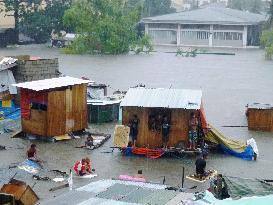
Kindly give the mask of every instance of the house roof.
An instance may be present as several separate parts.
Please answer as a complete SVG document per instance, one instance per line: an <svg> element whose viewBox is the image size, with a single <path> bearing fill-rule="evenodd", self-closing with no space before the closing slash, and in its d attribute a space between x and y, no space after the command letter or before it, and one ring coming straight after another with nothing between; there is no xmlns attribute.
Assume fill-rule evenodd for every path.
<svg viewBox="0 0 273 205"><path fill-rule="evenodd" d="M72 77L66 76L65 77L61 77L48 79L34 81L21 83L15 84L12 85L14 86L37 91L46 90L56 88L64 87L73 85L86 84L87 84L91 81L87 80L84 80Z"/></svg>
<svg viewBox="0 0 273 205"><path fill-rule="evenodd" d="M189 11L187 11L163 15L152 17L145 18L142 20L146 23L171 23L192 24L210 24L233 25L254 25L266 21L266 16L258 14L228 8L210 7L203 8Z"/></svg>
<svg viewBox="0 0 273 205"><path fill-rule="evenodd" d="M269 104L257 103L254 103L247 105L247 108L252 109L273 109L273 105Z"/></svg>
<svg viewBox="0 0 273 205"><path fill-rule="evenodd" d="M148 183L127 181L113 180L99 180L86 185L68 192L53 199L45 201L40 202L41 205L49 205L53 204L64 205L70 204L85 205L93 204L110 205L130 205L153 204L157 204L161 205L169 203L170 204L178 204L176 203L171 203L175 199L179 198L178 203L182 200L188 200L193 198L193 194L184 192L182 193L164 189L168 187L165 185Z"/></svg>
<svg viewBox="0 0 273 205"><path fill-rule="evenodd" d="M138 107L142 107L169 108L195 109L200 109L201 104L202 92L201 90L178 89L170 89L158 88L154 89L138 88L130 88L121 103L121 106L125 107L130 106Z"/></svg>
<svg viewBox="0 0 273 205"><path fill-rule="evenodd" d="M5 70L13 67L17 65L16 63L17 59L9 57L0 57L0 71L3 70Z"/></svg>

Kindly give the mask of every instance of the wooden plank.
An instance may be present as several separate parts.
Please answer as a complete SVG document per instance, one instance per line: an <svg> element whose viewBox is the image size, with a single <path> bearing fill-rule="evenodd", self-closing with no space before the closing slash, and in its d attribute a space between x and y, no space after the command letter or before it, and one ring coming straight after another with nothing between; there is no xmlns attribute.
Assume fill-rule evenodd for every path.
<svg viewBox="0 0 273 205"><path fill-rule="evenodd" d="M248 112L248 126L249 130L264 131L273 131L273 110L267 109L268 110L254 109L249 109Z"/></svg>
<svg viewBox="0 0 273 205"><path fill-rule="evenodd" d="M57 136L62 135L66 133L66 94L65 90L61 91L52 91L48 93L48 108L47 113L48 111L47 123L48 121L47 130L47 136Z"/></svg>
<svg viewBox="0 0 273 205"><path fill-rule="evenodd" d="M46 136L47 132L47 113L48 112L39 110L31 109L31 112L30 119L26 119L22 118L22 131L26 133L36 134L37 135Z"/></svg>
<svg viewBox="0 0 273 205"><path fill-rule="evenodd" d="M87 124L87 109L86 92L86 88L87 88L85 84L81 84L83 85L76 85L72 87L72 113L74 121L74 124L73 131L76 131L81 130L88 127Z"/></svg>
<svg viewBox="0 0 273 205"><path fill-rule="evenodd" d="M36 204L36 203L39 199L38 197L32 189L31 189L28 185L27 188L22 196L21 195L20 201L21 201L23 205L32 205Z"/></svg>
<svg viewBox="0 0 273 205"><path fill-rule="evenodd" d="M149 130L148 123L149 117L152 113L151 109L149 108L127 107L123 107L123 111L122 124L127 126L135 113L140 120L139 125L138 131L137 146L142 147L157 148L162 146L162 136L160 131L155 131ZM190 113L195 111L194 110L176 109L172 109L170 112L171 120L170 124L171 124L168 146L173 147L180 141L184 141L186 145L188 142L188 124L190 117Z"/></svg>

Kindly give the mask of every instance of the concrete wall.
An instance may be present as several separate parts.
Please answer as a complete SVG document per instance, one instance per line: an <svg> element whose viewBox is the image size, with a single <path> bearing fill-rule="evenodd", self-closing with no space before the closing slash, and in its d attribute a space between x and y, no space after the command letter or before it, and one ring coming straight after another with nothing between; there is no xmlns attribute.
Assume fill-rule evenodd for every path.
<svg viewBox="0 0 273 205"><path fill-rule="evenodd" d="M13 72L15 79L17 83L31 81L47 79L55 77L59 76L58 75L59 67L58 60L57 58L55 59L50 59L30 60L20 60L16 63L18 64L16 68L15 68Z"/></svg>

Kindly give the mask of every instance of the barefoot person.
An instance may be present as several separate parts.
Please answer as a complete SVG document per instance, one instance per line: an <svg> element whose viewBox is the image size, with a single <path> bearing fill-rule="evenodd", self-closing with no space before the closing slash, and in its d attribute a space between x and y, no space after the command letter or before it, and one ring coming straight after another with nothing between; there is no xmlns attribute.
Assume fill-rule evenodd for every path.
<svg viewBox="0 0 273 205"><path fill-rule="evenodd" d="M195 151L196 147L197 139L198 135L197 137L198 120L195 114L195 113L192 112L191 115L191 117L189 121L189 137L190 149L194 149Z"/></svg>
<svg viewBox="0 0 273 205"><path fill-rule="evenodd" d="M41 162L40 161L39 159L38 161L37 154L36 144L31 144L31 145L27 152L26 151L27 159L37 162Z"/></svg>

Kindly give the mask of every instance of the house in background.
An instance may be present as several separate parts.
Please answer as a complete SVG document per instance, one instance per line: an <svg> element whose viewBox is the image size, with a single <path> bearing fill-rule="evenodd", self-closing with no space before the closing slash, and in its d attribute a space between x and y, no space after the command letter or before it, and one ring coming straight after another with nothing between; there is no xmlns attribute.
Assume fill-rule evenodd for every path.
<svg viewBox="0 0 273 205"><path fill-rule="evenodd" d="M188 11L152 17L148 17L143 19L145 26L145 33L151 37L154 45L165 45L188 46L211 47L224 47L245 48L251 46L258 46L261 29L261 25L266 21L266 17L262 15L227 8L209 7Z"/></svg>

